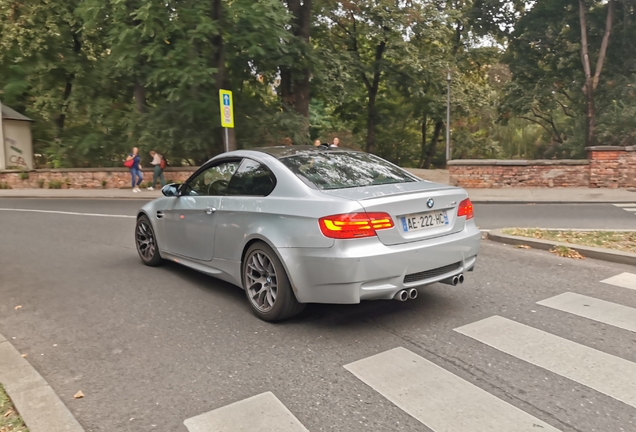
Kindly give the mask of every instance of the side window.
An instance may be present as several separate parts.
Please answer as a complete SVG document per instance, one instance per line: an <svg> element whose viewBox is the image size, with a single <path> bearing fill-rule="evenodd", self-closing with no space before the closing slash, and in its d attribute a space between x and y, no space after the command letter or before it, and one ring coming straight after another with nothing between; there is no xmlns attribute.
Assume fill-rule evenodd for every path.
<svg viewBox="0 0 636 432"><path fill-rule="evenodd" d="M271 193L275 186L275 178L271 171L259 163L249 159L244 159L240 166L232 178L227 189L227 195L240 196L265 196Z"/></svg>
<svg viewBox="0 0 636 432"><path fill-rule="evenodd" d="M197 196L214 196L225 195L231 178L239 166L240 161L227 161L211 167L200 173L186 184L184 195Z"/></svg>

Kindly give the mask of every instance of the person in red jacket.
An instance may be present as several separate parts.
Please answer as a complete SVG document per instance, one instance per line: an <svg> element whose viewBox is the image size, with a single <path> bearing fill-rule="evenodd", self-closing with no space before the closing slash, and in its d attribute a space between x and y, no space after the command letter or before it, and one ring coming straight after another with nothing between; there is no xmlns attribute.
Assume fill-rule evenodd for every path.
<svg viewBox="0 0 636 432"><path fill-rule="evenodd" d="M127 160L126 158L127 163L133 162L130 165L130 170L132 178L132 188L133 193L141 192L139 186L143 180L143 175L141 171L140 159L139 152L137 147L132 149L132 153L128 155Z"/></svg>

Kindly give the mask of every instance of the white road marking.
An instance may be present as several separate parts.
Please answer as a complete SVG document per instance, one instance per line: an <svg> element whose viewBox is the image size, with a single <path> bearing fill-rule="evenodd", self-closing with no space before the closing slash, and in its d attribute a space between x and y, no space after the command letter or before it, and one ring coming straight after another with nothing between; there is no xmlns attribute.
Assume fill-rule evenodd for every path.
<svg viewBox="0 0 636 432"><path fill-rule="evenodd" d="M429 361L404 348L400 347L349 364L344 367L369 386L400 408L435 432L449 431L456 432L522 432L529 431L558 432L558 430Z"/></svg>
<svg viewBox="0 0 636 432"><path fill-rule="evenodd" d="M0 208L0 211L25 212L45 213L52 214L59 214L68 215L85 216L100 217L123 218L136 218L136 216L126 215L101 214L89 213L70 212L62 211L43 210L29 209L18 209L4 208Z"/></svg>
<svg viewBox="0 0 636 432"><path fill-rule="evenodd" d="M607 284L629 289L636 290L636 274L635 274L625 272L620 274L604 280L600 282Z"/></svg>
<svg viewBox="0 0 636 432"><path fill-rule="evenodd" d="M309 432L272 392L267 392L249 398L185 420L184 423L189 432Z"/></svg>
<svg viewBox="0 0 636 432"><path fill-rule="evenodd" d="M570 292L566 292L557 296L537 302L537 304L573 314L582 317L634 332L636 332L636 309L610 302Z"/></svg>
<svg viewBox="0 0 636 432"><path fill-rule="evenodd" d="M623 204L615 204L613 205L624 210L628 212L636 213L636 203L627 203Z"/></svg>
<svg viewBox="0 0 636 432"><path fill-rule="evenodd" d="M495 316L455 329L458 332L515 357L582 384L636 408L636 380L627 377L636 377L636 363L631 362L514 321L498 316Z"/></svg>

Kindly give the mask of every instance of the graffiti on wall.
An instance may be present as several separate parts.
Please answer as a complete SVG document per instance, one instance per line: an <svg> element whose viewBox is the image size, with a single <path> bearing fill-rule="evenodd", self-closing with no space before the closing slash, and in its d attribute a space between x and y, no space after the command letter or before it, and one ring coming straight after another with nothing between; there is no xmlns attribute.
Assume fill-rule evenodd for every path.
<svg viewBox="0 0 636 432"><path fill-rule="evenodd" d="M29 168L26 162L22 156L23 151L17 147L17 142L11 138L5 137L5 143L9 144L8 151L9 149L17 154L9 154L8 161L8 166L12 167L25 168Z"/></svg>

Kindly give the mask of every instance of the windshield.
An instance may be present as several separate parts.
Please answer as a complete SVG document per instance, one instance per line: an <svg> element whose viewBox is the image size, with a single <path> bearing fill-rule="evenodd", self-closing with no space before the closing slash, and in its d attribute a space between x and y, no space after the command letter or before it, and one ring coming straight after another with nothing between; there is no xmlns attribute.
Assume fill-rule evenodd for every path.
<svg viewBox="0 0 636 432"><path fill-rule="evenodd" d="M280 161L299 177L323 190L327 190L360 187L387 184L401 183L418 181L418 179L406 172L375 156L364 153L357 153L329 151L319 154L315 153L299 154L292 156L281 158Z"/></svg>

